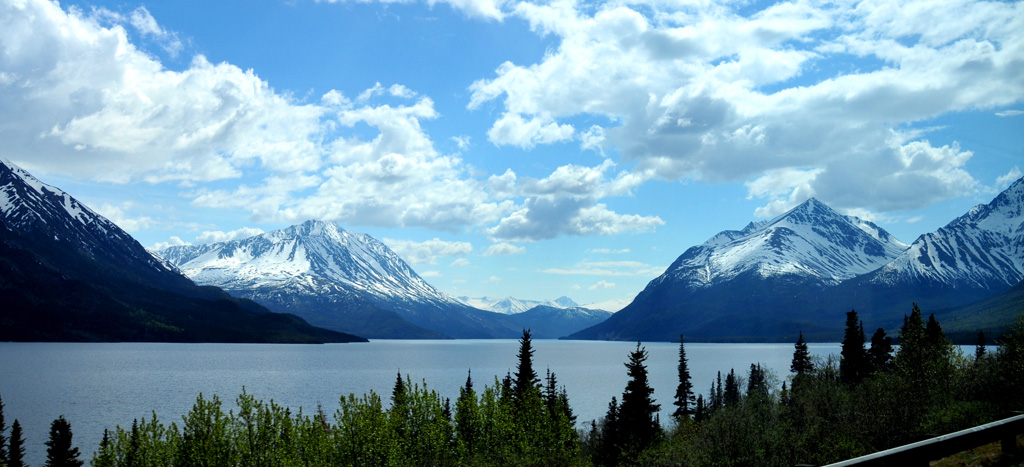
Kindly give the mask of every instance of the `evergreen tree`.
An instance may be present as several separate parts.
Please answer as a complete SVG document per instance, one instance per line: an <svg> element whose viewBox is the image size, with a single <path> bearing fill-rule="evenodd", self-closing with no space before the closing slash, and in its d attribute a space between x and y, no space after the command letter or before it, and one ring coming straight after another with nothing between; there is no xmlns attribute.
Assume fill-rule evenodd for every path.
<svg viewBox="0 0 1024 467"><path fill-rule="evenodd" d="M724 407L734 407L738 405L740 401L740 394L738 384L735 374L734 369L731 369L725 380L725 386L723 404Z"/></svg>
<svg viewBox="0 0 1024 467"><path fill-rule="evenodd" d="M725 403L724 391L722 381L721 373L720 370L717 374L717 378L715 392L715 404L714 409L716 410L720 409L724 407Z"/></svg>
<svg viewBox="0 0 1024 467"><path fill-rule="evenodd" d="M4 405L1 397L0 399L0 466L4 466L9 459L8 450L8 442L4 433L6 432L6 424L4 416Z"/></svg>
<svg viewBox="0 0 1024 467"><path fill-rule="evenodd" d="M924 346L924 322L922 317L922 313L918 306L914 303L910 316L904 316L904 322L899 332L899 343L900 347L895 356L895 363L900 370L906 373L922 367L925 359Z"/></svg>
<svg viewBox="0 0 1024 467"><path fill-rule="evenodd" d="M673 403L676 407L673 416L677 419L690 418L693 414L695 399L691 377L688 368L688 362L685 351L684 344L684 336L680 333L679 350L678 375L679 381L675 395L675 399Z"/></svg>
<svg viewBox="0 0 1024 467"><path fill-rule="evenodd" d="M11 432L9 440L8 456L7 461L7 467L25 467L24 459L25 451L21 425L17 419L15 419L11 427Z"/></svg>
<svg viewBox="0 0 1024 467"><path fill-rule="evenodd" d="M72 434L70 425L64 417L60 416L51 423L49 439L45 444L47 446L46 467L82 467L83 461L79 459L79 449L72 446Z"/></svg>
<svg viewBox="0 0 1024 467"><path fill-rule="evenodd" d="M762 402L768 400L769 393L765 371L758 362L758 364L751 364L746 392L746 398Z"/></svg>
<svg viewBox="0 0 1024 467"><path fill-rule="evenodd" d="M479 441L483 435L483 430L478 399L472 383L471 372L467 376L466 384L460 389L460 395L456 402L455 420L457 437L465 458L472 458L477 450Z"/></svg>
<svg viewBox="0 0 1024 467"><path fill-rule="evenodd" d="M855 310L851 310L847 315L846 327L842 344L840 367L840 376L842 381L849 385L856 385L866 376L868 360L865 348L865 336L862 323L859 319Z"/></svg>
<svg viewBox="0 0 1024 467"><path fill-rule="evenodd" d="M404 381L400 372L398 370L391 398L392 403L392 407L403 407L406 405L407 397L407 393Z"/></svg>
<svg viewBox="0 0 1024 467"><path fill-rule="evenodd" d="M103 437L97 450L94 454L93 458L90 464L93 467L113 467L117 466L113 444L110 440L109 430L104 429ZM130 465L127 461L125 465Z"/></svg>
<svg viewBox="0 0 1024 467"><path fill-rule="evenodd" d="M979 330L977 339L976 343L975 356L975 360L979 361L985 358L986 354L986 340L983 331Z"/></svg>
<svg viewBox="0 0 1024 467"><path fill-rule="evenodd" d="M929 318L925 326L925 340L926 352L934 358L938 358L945 359L953 353L953 347L951 341L946 337L934 315L930 314Z"/></svg>
<svg viewBox="0 0 1024 467"><path fill-rule="evenodd" d="M700 423L707 419L708 415L707 413L708 411L702 394L698 394L696 402L696 406L694 414L694 418L695 422Z"/></svg>
<svg viewBox="0 0 1024 467"><path fill-rule="evenodd" d="M892 339L886 335L883 328L878 328L871 338L871 345L868 354L871 369L876 372L887 372L891 370L892 364Z"/></svg>
<svg viewBox="0 0 1024 467"><path fill-rule="evenodd" d="M534 352L530 330L524 328L523 335L520 340L520 347L517 355L518 361L514 381L514 385L512 390L513 398L517 401L521 401L525 398L528 391L539 391L540 381L537 374L533 368L533 356Z"/></svg>
<svg viewBox="0 0 1024 467"><path fill-rule="evenodd" d="M813 371L813 364L811 360L807 344L802 335L802 330L795 345L795 348L790 370L798 376Z"/></svg>
<svg viewBox="0 0 1024 467"><path fill-rule="evenodd" d="M594 462L598 465L610 466L617 465L622 453L622 442L621 438L623 430L620 427L619 406L616 397L613 396L605 416L603 420L601 432L598 442L597 457Z"/></svg>
<svg viewBox="0 0 1024 467"><path fill-rule="evenodd" d="M656 417L661 405L655 403L653 396L654 389L649 386L647 369L645 363L648 357L646 349L638 342L636 350L630 353L629 360L625 365L629 379L622 396L622 402L619 408L619 427L623 434L625 452L631 456L637 454L659 439L661 431Z"/></svg>

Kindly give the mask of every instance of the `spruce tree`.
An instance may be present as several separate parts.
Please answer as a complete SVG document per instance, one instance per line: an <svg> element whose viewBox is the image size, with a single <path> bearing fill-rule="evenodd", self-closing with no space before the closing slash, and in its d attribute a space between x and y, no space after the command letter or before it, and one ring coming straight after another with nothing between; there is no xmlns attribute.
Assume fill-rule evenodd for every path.
<svg viewBox="0 0 1024 467"><path fill-rule="evenodd" d="M975 360L980 361L985 358L986 354L986 340L983 331L979 330L977 339L976 343L975 356Z"/></svg>
<svg viewBox="0 0 1024 467"><path fill-rule="evenodd" d="M866 376L868 360L865 348L865 335L863 329L863 323L859 320L855 309L847 313L847 318L842 345L840 365L840 376L842 381L849 385L856 385Z"/></svg>
<svg viewBox="0 0 1024 467"><path fill-rule="evenodd" d="M525 398L528 391L539 391L539 386L540 380L533 368L533 356L534 352L530 330L524 328L523 335L520 340L520 347L517 355L518 361L514 376L513 397L516 401L521 401Z"/></svg>
<svg viewBox="0 0 1024 467"><path fill-rule="evenodd" d="M893 357L892 354L893 350L891 342L893 340L887 336L883 328L878 328L871 338L871 345L868 351L868 355L872 371L877 372L887 372L891 370Z"/></svg>
<svg viewBox="0 0 1024 467"><path fill-rule="evenodd" d="M740 394L735 374L734 369L731 369L725 380L725 386L723 404L724 407L734 407L738 405L740 401Z"/></svg>
<svg viewBox="0 0 1024 467"><path fill-rule="evenodd" d="M678 375L679 381L675 395L675 399L673 403L676 407L673 416L677 419L690 418L693 413L695 398L690 374L688 368L688 362L685 351L684 344L684 336L680 333L679 350Z"/></svg>
<svg viewBox="0 0 1024 467"><path fill-rule="evenodd" d="M400 372L398 370L391 398L393 410L396 408L404 408L407 400L407 392L404 381Z"/></svg>
<svg viewBox="0 0 1024 467"><path fill-rule="evenodd" d="M767 377L764 370L759 363L757 364L751 364L746 393L746 397L753 400L763 402L768 400L769 392L767 382Z"/></svg>
<svg viewBox="0 0 1024 467"><path fill-rule="evenodd" d="M472 458L478 447L479 440L481 439L483 430L481 422L479 405L476 393L474 389L470 371L467 376L466 384L460 390L460 394L456 402L456 410L454 415L457 437L467 458Z"/></svg>
<svg viewBox="0 0 1024 467"><path fill-rule="evenodd" d="M813 371L813 364L811 361L807 344L802 335L802 330L794 347L795 348L790 370L798 376Z"/></svg>
<svg viewBox="0 0 1024 467"><path fill-rule="evenodd" d="M51 423L49 439L45 444L47 446L46 467L81 467L84 462L78 458L80 454L78 447L72 447L72 438L73 436L69 422L62 415Z"/></svg>
<svg viewBox="0 0 1024 467"><path fill-rule="evenodd" d="M702 394L698 394L696 402L696 406L694 414L694 420L698 423L702 422L707 419L707 408Z"/></svg>
<svg viewBox="0 0 1024 467"><path fill-rule="evenodd" d="M9 443L7 463L7 467L25 467L24 459L25 451L21 425L17 419L15 419L12 425Z"/></svg>
<svg viewBox="0 0 1024 467"><path fill-rule="evenodd" d="M8 450L8 444L7 439L4 433L6 432L6 424L4 416L4 405L1 397L0 400L0 466L4 466L9 459Z"/></svg>
<svg viewBox="0 0 1024 467"><path fill-rule="evenodd" d="M623 434L625 449L628 454L637 454L657 440L660 434L660 427L656 418L660 405L655 403L653 396L654 389L649 386L647 369L645 363L648 357L646 349L638 342L636 350L630 353L629 360L625 365L629 379L622 396L622 402L619 408L619 427Z"/></svg>
<svg viewBox="0 0 1024 467"><path fill-rule="evenodd" d="M623 430L620 426L619 407L616 397L613 396L605 416L603 420L601 432L598 443L596 464L609 466L618 465L620 457L622 453L622 440L621 438Z"/></svg>

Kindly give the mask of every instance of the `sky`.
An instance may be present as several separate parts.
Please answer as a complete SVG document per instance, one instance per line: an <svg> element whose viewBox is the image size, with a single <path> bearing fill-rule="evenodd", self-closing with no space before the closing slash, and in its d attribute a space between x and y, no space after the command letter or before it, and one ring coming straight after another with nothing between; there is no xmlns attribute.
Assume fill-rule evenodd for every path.
<svg viewBox="0 0 1024 467"><path fill-rule="evenodd" d="M991 198L1023 174L1024 145L1024 2L937 0L800 0L785 2L682 0L573 1L569 0L354 0L175 1L171 2L0 0L0 154L112 220L149 248L244 238L316 218L383 240L436 288L455 296L551 299L564 296L613 311L625 305L682 253L719 232L778 215L813 196L841 212L872 220L907 244Z"/></svg>

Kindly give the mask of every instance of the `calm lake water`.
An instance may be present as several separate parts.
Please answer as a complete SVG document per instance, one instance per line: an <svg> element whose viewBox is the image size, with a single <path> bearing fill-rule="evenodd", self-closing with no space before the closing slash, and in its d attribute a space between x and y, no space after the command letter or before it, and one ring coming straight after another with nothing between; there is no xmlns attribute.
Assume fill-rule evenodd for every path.
<svg viewBox="0 0 1024 467"><path fill-rule="evenodd" d="M163 422L180 422L199 394L221 396L225 410L234 408L234 399L243 389L260 398L311 414L320 403L332 415L342 394L375 392L388 399L398 370L454 401L470 369L478 390L515 369L518 340L380 340L365 344L279 345L112 343L0 343L0 390L8 427L17 418L23 427L29 464L43 465L50 422L62 413L71 424L75 443L88 461L102 437L103 428L129 427L134 419L151 418L154 411ZM535 340L534 366L542 378L547 368L555 372L560 386L564 384L580 424L602 417L613 395L620 398L627 379L624 364L636 343L592 341ZM794 344L692 344L685 345L695 391L706 394L718 370L727 373L731 367L744 377L753 362L775 371L779 385L788 375ZM678 343L644 343L650 355L647 364L654 396L662 407L661 420L669 421L677 379ZM812 355L839 354L839 344L808 344Z"/></svg>

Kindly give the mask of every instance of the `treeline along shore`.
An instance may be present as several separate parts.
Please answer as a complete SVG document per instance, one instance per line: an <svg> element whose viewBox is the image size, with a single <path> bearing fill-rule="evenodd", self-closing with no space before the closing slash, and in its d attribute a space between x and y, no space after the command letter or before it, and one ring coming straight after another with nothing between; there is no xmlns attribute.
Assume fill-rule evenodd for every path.
<svg viewBox="0 0 1024 467"><path fill-rule="evenodd" d="M481 386L469 375L454 401L399 373L388 400L375 393L342 396L337 406L295 412L242 391L229 410L218 396L200 396L180 422L165 423L154 415L107 430L89 461L93 467L190 466L563 465L774 465L821 464L843 460L999 419L1024 405L1024 313L991 351L981 331L974 355L966 355L951 344L932 314L926 321L915 304L896 335L900 344L897 349L881 327L868 337L856 311L848 312L841 354L820 358L810 356L802 334L795 344L790 374L781 377L753 362L748 369L721 369L706 393L698 393L691 384L683 335L680 339L678 367L679 385L674 395L662 401L675 407L670 421L658 419L660 407L648 382L647 351L640 342L626 358L628 381L621 396L611 400L603 418L578 424L567 392L550 370L542 377L534 370L532 336L527 329L521 337L515 371ZM82 466L86 461L73 445L70 422L61 417L52 422L46 443L46 466ZM0 399L0 467L24 467L25 440L17 419L8 428Z"/></svg>

